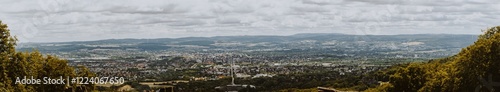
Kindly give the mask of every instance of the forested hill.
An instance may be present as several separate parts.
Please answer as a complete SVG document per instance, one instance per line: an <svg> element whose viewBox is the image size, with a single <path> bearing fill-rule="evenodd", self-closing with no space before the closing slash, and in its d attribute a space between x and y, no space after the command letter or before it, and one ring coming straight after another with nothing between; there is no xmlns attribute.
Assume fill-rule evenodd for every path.
<svg viewBox="0 0 500 92"><path fill-rule="evenodd" d="M213 49L216 48L224 48L228 47L237 48L241 50L248 49L260 49L279 48L296 49L293 47L301 48L305 46L307 47L311 46L319 48L327 46L349 46L353 45L362 48L377 48L373 46L367 47L363 44L381 45L385 45L381 47L390 47L395 44L397 45L409 42L423 43L425 49L459 48L467 46L477 39L477 36L473 35L443 34L418 34L396 35L359 35L337 34L303 33L305 34L299 34L288 36L227 36L205 37L170 38L150 39L113 39L93 41L64 42L50 43L21 43L18 47L19 50L30 50L35 48L43 52L50 51L77 51L83 49L116 49L120 50L127 49L135 49L149 51L171 50L183 46L194 46Z"/></svg>
<svg viewBox="0 0 500 92"><path fill-rule="evenodd" d="M299 34L287 36L226 36L204 37L196 37L174 38L168 38L146 39L111 39L91 41L85 41L63 42L48 42L45 44L127 44L150 43L166 44L185 45L209 45L216 42L239 42L246 43L263 42L280 43L287 42L308 40L327 41L335 40L340 41L368 41L366 42L375 41L402 41L400 42L409 41L420 41L442 43L458 42L462 41L469 42L473 42L478 37L474 35L464 34L413 34L391 35L352 35L348 34L326 33L303 33Z"/></svg>
<svg viewBox="0 0 500 92"><path fill-rule="evenodd" d="M390 75L389 82L378 87L366 90L369 92L381 92L385 91L396 92L417 92L415 91L424 92L493 92L496 90L500 90L500 75L500 52L500 26L487 29L483 34L479 36L477 41L473 44L463 49L456 55L447 58L432 60L426 63L412 63L399 66L380 72Z"/></svg>

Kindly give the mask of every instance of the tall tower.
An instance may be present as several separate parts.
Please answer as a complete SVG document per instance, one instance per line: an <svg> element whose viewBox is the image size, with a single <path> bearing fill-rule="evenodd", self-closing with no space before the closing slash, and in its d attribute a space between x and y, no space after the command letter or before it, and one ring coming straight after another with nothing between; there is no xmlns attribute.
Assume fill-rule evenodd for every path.
<svg viewBox="0 0 500 92"><path fill-rule="evenodd" d="M239 92L237 91L245 88L254 89L255 89L255 86L253 85L239 84L235 84L235 77L234 79L235 74L234 63L235 59L233 58L229 59L228 58L230 65L230 75L232 79L231 84L223 86L219 86L215 87L215 89L220 90L226 92Z"/></svg>
<svg viewBox="0 0 500 92"><path fill-rule="evenodd" d="M232 80L231 85L235 85L234 80L235 80L234 77L235 73L234 75L234 59L232 59L231 62L230 66L231 68L230 67L231 71L230 69L231 75Z"/></svg>

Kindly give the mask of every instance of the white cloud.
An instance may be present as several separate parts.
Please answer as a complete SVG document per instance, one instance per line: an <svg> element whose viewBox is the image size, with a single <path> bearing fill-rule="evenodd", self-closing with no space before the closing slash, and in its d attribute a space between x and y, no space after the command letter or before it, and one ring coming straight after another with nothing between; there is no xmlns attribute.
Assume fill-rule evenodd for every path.
<svg viewBox="0 0 500 92"><path fill-rule="evenodd" d="M500 19L500 6L493 0L268 0L264 1L246 0L149 0L145 1L139 0L109 0L105 1L99 0L34 0L30 1L2 0L0 4L0 20L8 24L13 34L18 36L22 42L43 42L66 41L131 38L154 38L202 36L237 35L289 35L297 33L324 33L371 34L399 34L432 33L480 34L480 29L497 25L495 21Z"/></svg>

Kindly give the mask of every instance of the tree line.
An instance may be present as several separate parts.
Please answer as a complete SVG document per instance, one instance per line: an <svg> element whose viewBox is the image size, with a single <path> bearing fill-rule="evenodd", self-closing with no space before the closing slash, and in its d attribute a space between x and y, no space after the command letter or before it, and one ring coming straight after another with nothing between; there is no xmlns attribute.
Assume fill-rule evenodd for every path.
<svg viewBox="0 0 500 92"><path fill-rule="evenodd" d="M69 91L90 91L94 89L94 85L89 84L87 85L65 84L57 85L35 84L25 84L15 83L18 78L24 78L24 76L31 78L31 76L35 79L51 78L55 79L61 77L61 76L65 78L68 77L91 77L96 76L94 73L90 72L87 68L82 66L74 67L67 64L68 61L56 57L51 55L42 55L39 51L35 50L32 52L22 52L16 51L15 47L18 41L16 37L11 35L7 25L0 22L0 92L54 92Z"/></svg>

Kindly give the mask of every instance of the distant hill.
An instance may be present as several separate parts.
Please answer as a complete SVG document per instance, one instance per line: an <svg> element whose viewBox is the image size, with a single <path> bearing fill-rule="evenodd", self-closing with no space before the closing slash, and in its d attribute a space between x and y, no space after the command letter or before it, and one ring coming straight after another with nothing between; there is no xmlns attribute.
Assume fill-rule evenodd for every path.
<svg viewBox="0 0 500 92"><path fill-rule="evenodd" d="M71 51L81 49L94 49L98 48L115 49L129 49L152 50L167 50L171 48L171 45L185 45L200 46L212 48L216 48L221 47L214 44L218 43L238 43L243 44L240 48L245 48L244 45L260 43L275 46L289 46L302 41L315 41L312 45L321 46L321 43L332 42L340 42L357 44L356 42L382 43L387 42L399 43L408 42L422 42L429 46L433 47L454 48L461 48L471 44L478 37L474 35L439 34L425 34L403 35L358 35L334 34L306 33L308 34L299 34L288 36L227 36L205 37L168 38L152 39L114 39L91 41L66 42L48 43L26 43L20 44L19 49L22 50L29 50L32 48L36 48L42 51ZM88 45L118 45L114 47L93 47Z"/></svg>

